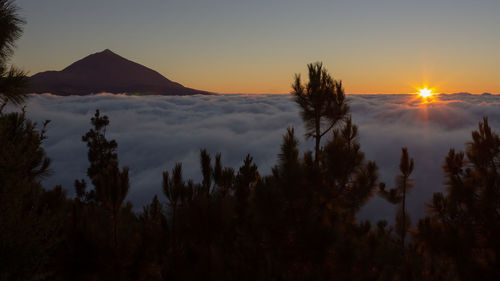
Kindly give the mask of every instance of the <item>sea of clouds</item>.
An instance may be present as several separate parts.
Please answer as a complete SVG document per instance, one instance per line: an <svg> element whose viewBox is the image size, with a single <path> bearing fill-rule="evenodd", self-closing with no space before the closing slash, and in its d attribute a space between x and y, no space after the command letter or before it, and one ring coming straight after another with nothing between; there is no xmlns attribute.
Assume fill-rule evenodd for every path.
<svg viewBox="0 0 500 281"><path fill-rule="evenodd" d="M131 96L106 94L63 97L45 94L30 96L26 106L28 116L40 124L45 120L51 120L44 145L48 155L52 160L52 175L43 181L48 188L61 183L70 196L74 195L73 182L77 179L85 178L88 165L86 144L81 141L81 137L91 127L90 120L97 108L110 118L110 125L107 129L107 137L117 140L120 165L130 167L131 188L127 197L138 210L156 194L161 195L162 170L171 170L176 162L182 162L185 177L200 181L199 150L204 147L211 153L221 152L223 165L238 168L248 152L252 155L259 168L260 174L268 174L276 161L283 135L288 126L293 126L299 138L301 152L312 149L314 141L303 138L304 131L298 107L289 95L223 95L201 96ZM398 169L401 147L406 146L415 161L413 177L415 186L408 200L407 206L415 220L424 214L424 203L429 201L433 192L444 191L443 183L442 163L450 147L462 151L471 137L471 133L483 116L488 116L493 129L500 133L500 95L479 95L456 94L439 96L434 103L423 104L412 95L348 95L353 120L359 127L361 145L367 159L375 160L380 170L380 179L393 188ZM360 212L360 218L373 220L384 219L393 220L395 208L376 196ZM8 111L20 109L9 107Z"/></svg>

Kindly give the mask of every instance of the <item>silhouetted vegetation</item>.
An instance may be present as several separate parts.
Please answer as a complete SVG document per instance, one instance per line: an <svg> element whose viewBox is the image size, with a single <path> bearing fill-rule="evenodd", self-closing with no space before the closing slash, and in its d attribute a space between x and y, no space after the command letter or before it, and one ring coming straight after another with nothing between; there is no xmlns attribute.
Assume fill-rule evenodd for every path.
<svg viewBox="0 0 500 281"><path fill-rule="evenodd" d="M399 167L401 172L402 173L396 177L396 187L386 192L385 187L384 183L380 187L380 195L392 204L399 204L396 216L395 225L397 234L400 236L401 242L401 247L404 255L405 241L406 235L411 224L410 218L406 209L406 195L413 186L411 179L409 177L413 170L414 164L414 160L409 158L409 157L407 148L402 148L402 154Z"/></svg>
<svg viewBox="0 0 500 281"><path fill-rule="evenodd" d="M292 94L301 108L301 115L307 131L306 137L315 139L315 164L319 165L321 138L335 127L348 113L349 108L345 100L345 96L341 81L334 80L321 63L308 64L309 81L306 85L302 85L300 73L295 75Z"/></svg>
<svg viewBox="0 0 500 281"><path fill-rule="evenodd" d="M465 152L450 151L443 166L446 176L446 194L436 193L428 205L429 215L412 228L405 206L406 194L410 190L413 161L404 147L395 188L388 190L378 181L376 163L365 160L358 141L357 128L348 116L341 120L321 149L321 157L316 165L311 151L300 154L294 128L289 128L284 136L277 162L270 175L262 176L249 154L239 169L224 167L219 153L214 158L205 150L200 151L201 184L183 178L181 162L163 173L162 191L167 199L163 203L157 195L138 213L134 212L131 203L124 201L129 187L128 168L119 168L116 141L106 139L109 118L97 111L91 119L92 128L81 138L88 147L90 190L84 180L75 181L76 198L67 198L61 185L46 191L39 182L49 171L49 161L41 145L45 137L45 125L40 128L25 117L24 112L0 114L0 144L3 149L0 161L0 272L0 280L319 280L472 280L497 280L499 276L498 262L499 206L499 169L500 137L491 131L486 118L480 124ZM370 222L360 222L355 214L377 192L389 201L398 205L394 227L382 220L372 226Z"/></svg>
<svg viewBox="0 0 500 281"><path fill-rule="evenodd" d="M443 276L448 276L452 273L459 276L461 280L499 280L500 276L500 218L500 137L490 129L487 118L479 123L478 131L472 131L472 141L467 144L465 153L450 150L443 164L446 180L445 184L446 194L436 192L428 206L429 216L419 221L417 236L419 245L423 246L423 254L431 260L436 260L436 264L430 264L428 274L436 275L433 270Z"/></svg>
<svg viewBox="0 0 500 281"><path fill-rule="evenodd" d="M25 73L21 70L12 66L8 67L7 62L13 53L15 42L22 34L22 26L25 22L17 15L17 6L15 6L11 0L0 0L0 102L3 103L10 102L16 104L22 103L25 97L24 93L24 89L27 85L27 79Z"/></svg>
<svg viewBox="0 0 500 281"><path fill-rule="evenodd" d="M116 142L105 135L111 121L97 110L91 120L91 128L82 138L88 149L90 189L85 180L75 180L75 198L68 198L62 186L46 189L42 187L41 180L50 173L50 162L42 146L48 121L40 127L26 118L24 110L19 113L0 113L0 280L500 280L500 137L492 131L485 117L463 153L451 149L442 166L446 176L446 193L436 193L428 206L428 215L412 227L406 208L406 196L412 186L411 177L414 164L407 149L403 147L395 189L385 190L385 184L379 182L376 163L365 159L358 140L358 128L351 120L341 84L331 78L320 63L309 65L309 82L305 88L297 75L292 93L301 107L308 136L316 139L315 153L299 151L294 129L288 128L283 138L276 164L269 175L261 175L251 156L247 155L239 169L224 166L219 153L213 157L205 150L200 151L201 184L183 178L182 164L178 163L169 171L164 171L162 185L157 188L166 198L156 196L136 214L131 203L125 201L129 187L128 168L119 166ZM375 224L357 219L358 211L377 193L397 206L394 227L384 220ZM9 1L0 1L2 13L15 11ZM2 98L15 102L9 94L2 91ZM9 38L6 47L14 42Z"/></svg>

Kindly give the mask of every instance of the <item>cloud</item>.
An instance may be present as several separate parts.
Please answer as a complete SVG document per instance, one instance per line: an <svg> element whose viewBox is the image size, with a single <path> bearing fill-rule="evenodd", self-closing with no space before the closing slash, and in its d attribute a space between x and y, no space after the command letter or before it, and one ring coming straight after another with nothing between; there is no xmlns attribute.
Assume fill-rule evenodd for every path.
<svg viewBox="0 0 500 281"><path fill-rule="evenodd" d="M73 181L85 177L88 164L86 154L87 148L80 138L90 127L90 118L98 108L111 119L106 136L117 140L120 164L130 168L131 188L127 199L133 202L137 209L151 200L155 193L161 196L161 172L172 168L177 161L183 163L185 177L199 181L201 176L198 159L200 148L206 148L212 155L221 151L223 165L238 168L248 152L252 155L261 173L267 174L275 163L282 137L288 126L294 126L299 137L301 152L313 147L312 141L303 139L304 131L298 108L289 95L229 95L207 96L147 96L143 97L105 94L89 96L76 96L62 97L47 94L30 96L27 106L28 116L39 123L47 119L51 120L44 145L48 154L52 159L53 175L43 182L48 187L62 183L70 196L74 194ZM348 95L354 122L359 126L361 146L368 159L376 161L380 169L381 178L390 188L394 184L402 146L407 146L410 154L415 160L414 179L415 186L408 200L408 207L415 220L424 214L424 202L428 202L434 192L443 190L443 175L441 166L445 156L451 147L462 151L472 131L483 116L488 116L492 127L498 132L500 121L500 96L492 95L441 95L436 103L422 104L408 95ZM394 208L375 196L360 213L360 217L373 220L384 219L393 220Z"/></svg>

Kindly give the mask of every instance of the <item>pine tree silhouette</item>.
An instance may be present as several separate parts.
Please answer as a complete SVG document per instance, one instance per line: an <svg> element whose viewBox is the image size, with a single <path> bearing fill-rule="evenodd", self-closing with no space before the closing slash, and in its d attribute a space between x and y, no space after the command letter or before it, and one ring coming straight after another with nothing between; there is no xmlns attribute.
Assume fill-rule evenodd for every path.
<svg viewBox="0 0 500 281"><path fill-rule="evenodd" d="M404 255L405 249L405 241L406 235L411 224L410 218L406 209L406 196L413 186L413 181L409 178L414 168L414 163L413 159L409 157L408 151L406 147L403 147L399 167L401 174L398 175L396 179L396 187L387 191L384 185L380 185L379 195L391 203L399 205L396 216L396 231L400 236L401 249Z"/></svg>
<svg viewBox="0 0 500 281"><path fill-rule="evenodd" d="M59 235L64 219L63 213L65 200L65 193L59 185L49 192L42 188L41 180L51 173L49 169L50 161L41 145L45 139L45 129L47 122L39 129L37 125L26 118L24 111L5 114L0 110L0 242L0 280L34 280L50 278L51 274L49 269L51 254L57 247L61 240Z"/></svg>
<svg viewBox="0 0 500 281"><path fill-rule="evenodd" d="M22 26L25 22L18 16L18 8L11 0L0 0L0 102L5 103L10 102L14 104L20 104L25 100L26 96L24 93L27 83L26 72L12 66L9 68L6 63L13 53L15 46L15 41L20 38L22 31Z"/></svg>
<svg viewBox="0 0 500 281"><path fill-rule="evenodd" d="M107 209L111 213L113 238L112 243L115 248L118 244L117 229L120 212L130 187L127 166L120 172L118 161L118 157L116 152L117 144L115 140L110 141L106 139L106 127L110 124L107 115L101 116L99 110L96 110L95 116L91 118L91 123L94 127L89 130L81 139L87 143L90 166L87 171L87 175L91 180L95 188L94 192L96 202ZM77 194L83 194L85 191L85 184L83 180L76 183Z"/></svg>
<svg viewBox="0 0 500 281"><path fill-rule="evenodd" d="M376 165L373 161L366 161L360 146L357 126L353 124L351 118L347 117L345 122L342 127L335 130L332 139L325 145L323 161L324 165L324 175L327 185L327 190L323 191L330 202L335 201L337 205L340 205L345 212L346 218L352 219L356 212L372 197L374 189L377 185L378 181L378 169Z"/></svg>
<svg viewBox="0 0 500 281"><path fill-rule="evenodd" d="M172 176L170 177L169 173L166 171L163 172L163 183L162 181L163 192L169 201L169 205L172 211L172 243L175 244L176 242L176 220L177 214L178 204L184 201L185 191L186 187L183 179L182 172L182 163L177 163L172 171Z"/></svg>
<svg viewBox="0 0 500 281"><path fill-rule="evenodd" d="M427 255L440 260L439 264L441 268L450 268L457 273L460 280L498 280L500 276L500 244L497 239L500 235L500 144L500 137L489 127L488 118L479 123L478 130L472 132L472 141L466 144L466 153L450 150L442 167L446 176L446 194L440 193L435 193L430 204L427 205L430 216L419 221L417 238L425 247ZM441 269L442 275L449 274L450 270L446 271ZM437 267L431 264L430 268Z"/></svg>
<svg viewBox="0 0 500 281"><path fill-rule="evenodd" d="M308 85L302 85L300 74L295 75L292 94L301 108L301 116L304 122L306 129L306 137L315 139L315 164L319 167L321 138L335 127L345 116L348 112L349 108L345 101L345 96L341 81L334 80L320 62L308 65L309 77Z"/></svg>
<svg viewBox="0 0 500 281"><path fill-rule="evenodd" d="M201 169L203 177L202 184L203 192L208 196L210 196L211 190L211 185L212 181L213 171L211 163L211 158L206 149L202 149L200 152L200 159Z"/></svg>

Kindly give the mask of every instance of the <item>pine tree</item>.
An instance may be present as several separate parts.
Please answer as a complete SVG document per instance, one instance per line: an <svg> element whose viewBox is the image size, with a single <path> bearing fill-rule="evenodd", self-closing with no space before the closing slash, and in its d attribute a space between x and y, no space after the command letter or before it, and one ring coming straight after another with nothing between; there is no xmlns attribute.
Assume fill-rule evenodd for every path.
<svg viewBox="0 0 500 281"><path fill-rule="evenodd" d="M109 118L105 115L101 117L100 111L96 110L94 117L91 118L91 124L94 126L82 137L82 141L87 143L88 151L88 159L90 163L90 166L87 170L87 175L91 180L93 184L96 188L95 192L97 197L96 199L102 201L98 196L103 193L99 189L101 188L97 180L97 176L109 166L114 165L117 160L117 152L116 154L117 144L115 140L108 141L106 138L106 128L109 124Z"/></svg>
<svg viewBox="0 0 500 281"><path fill-rule="evenodd" d="M413 159L409 157L408 151L406 147L403 147L399 167L401 174L398 175L396 179L396 187L387 191L384 185L380 186L379 194L390 203L399 205L396 216L396 231L400 236L400 241L403 254L405 247L405 241L406 235L411 224L409 215L407 214L406 205L406 199L407 193L413 188L413 183L410 177L414 167L414 163Z"/></svg>
<svg viewBox="0 0 500 281"><path fill-rule="evenodd" d="M151 203L143 207L143 210L139 217L141 224L141 243L139 249L139 253L136 257L137 264L135 266L134 270L141 273L142 280L163 280L161 275L161 269L166 258L166 254L169 252L170 242L170 233L168 232L167 221L163 204L159 200L157 195L155 195Z"/></svg>
<svg viewBox="0 0 500 281"><path fill-rule="evenodd" d="M344 118L347 113L349 108L345 101L345 96L341 81L334 80L323 66L323 64L318 62L313 64L308 64L309 78L307 85L302 85L300 74L295 75L292 94L301 108L301 116L305 124L306 130L306 138L315 138L315 164L319 167L321 138L330 131Z"/></svg>
<svg viewBox="0 0 500 281"><path fill-rule="evenodd" d="M0 0L0 102L5 103L10 102L14 104L21 104L24 100L26 96L24 93L27 83L26 73L12 66L8 67L7 62L13 53L15 46L15 41L20 38L22 31L22 26L24 22L17 13L18 9L16 5L10 0Z"/></svg>
<svg viewBox="0 0 500 281"><path fill-rule="evenodd" d="M171 209L172 213L172 232L172 242L175 246L176 240L176 222L178 205L185 200L184 199L186 188L183 178L182 173L182 163L177 163L172 171L172 176L169 175L168 171L163 171L163 183L162 181L163 192L169 201L169 205Z"/></svg>
<svg viewBox="0 0 500 281"><path fill-rule="evenodd" d="M229 167L222 167L221 158L221 154L217 152L215 159L215 165L213 171L213 176L214 182L217 186L222 197L225 197L234 187L235 176L234 169Z"/></svg>
<svg viewBox="0 0 500 281"><path fill-rule="evenodd" d="M326 202L330 203L335 202L335 204L341 206L343 212L349 219L353 219L355 214L371 197L378 182L378 169L376 165L373 161L366 161L359 142L358 130L357 126L352 123L351 117L347 117L342 127L335 130L331 140L325 145L323 161L324 165L323 173L327 184L327 189L322 191L324 198L328 198Z"/></svg>
<svg viewBox="0 0 500 281"><path fill-rule="evenodd" d="M94 127L82 137L82 141L87 143L90 166L87 171L87 175L91 180L95 188L91 196L95 196L95 201L106 209L111 213L113 243L114 247L118 246L117 230L119 217L125 199L130 187L127 166L120 171L118 161L118 157L116 152L117 144L115 140L107 141L106 134L106 127L110 124L107 115L101 116L99 110L96 110L95 116L91 118L91 123ZM76 182L77 195L85 194L85 181Z"/></svg>
<svg viewBox="0 0 500 281"><path fill-rule="evenodd" d="M211 190L211 186L213 174L213 169L211 163L211 157L205 148L200 151L200 161L202 174L203 178L202 183L203 192L208 196L210 196Z"/></svg>
<svg viewBox="0 0 500 281"><path fill-rule="evenodd" d="M51 173L49 169L50 161L41 145L46 138L45 129L47 122L40 128L25 116L25 112L3 114L0 109L0 251L0 280L38 280L50 278L49 269L53 251L57 248L60 238L61 225L65 222L63 212L65 201L65 195L60 185L49 192L42 188L41 180Z"/></svg>
<svg viewBox="0 0 500 281"><path fill-rule="evenodd" d="M440 260L443 268L454 269L461 280L498 280L500 276L500 244L498 239L500 232L500 136L492 130L486 117L479 123L478 130L472 131L472 141L466 144L466 153L450 150L445 160L443 167L446 178L446 193L435 193L431 202L428 206L429 216L419 221L417 238L424 247L426 255ZM450 270L442 272L449 273Z"/></svg>
<svg viewBox="0 0 500 281"><path fill-rule="evenodd" d="M258 167L253 162L253 158L248 154L244 160L244 164L240 167L235 179L236 190L235 191L235 197L237 201L238 210L237 212L241 219L244 217L248 207L250 194L260 176L258 172Z"/></svg>

